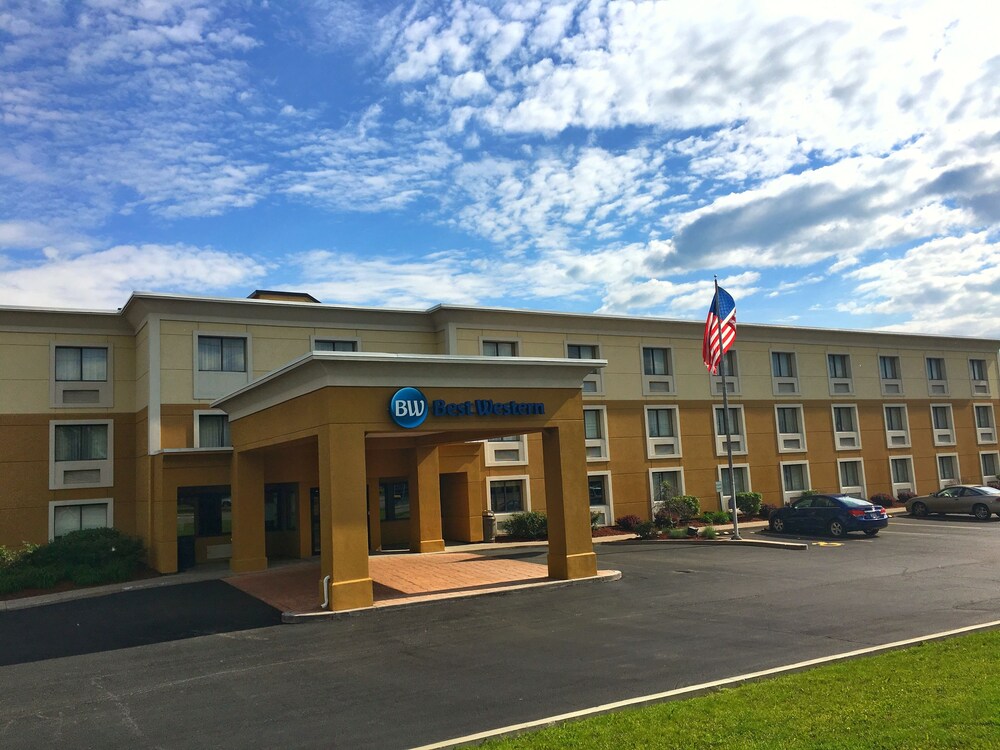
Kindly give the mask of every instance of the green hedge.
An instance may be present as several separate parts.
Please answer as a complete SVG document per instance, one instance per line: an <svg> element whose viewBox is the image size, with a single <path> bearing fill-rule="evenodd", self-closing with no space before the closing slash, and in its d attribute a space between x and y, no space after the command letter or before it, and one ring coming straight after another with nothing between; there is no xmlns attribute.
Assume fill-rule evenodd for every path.
<svg viewBox="0 0 1000 750"><path fill-rule="evenodd" d="M534 511L511 514L509 518L500 522L499 527L507 536L523 539L547 539L547 518L545 513Z"/></svg>

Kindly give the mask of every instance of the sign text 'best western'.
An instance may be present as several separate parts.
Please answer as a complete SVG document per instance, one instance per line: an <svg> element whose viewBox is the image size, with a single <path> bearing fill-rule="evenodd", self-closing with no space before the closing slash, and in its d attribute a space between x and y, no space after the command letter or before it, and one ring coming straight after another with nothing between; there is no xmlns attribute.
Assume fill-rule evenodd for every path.
<svg viewBox="0 0 1000 750"><path fill-rule="evenodd" d="M438 398L430 403L420 390L412 387L405 387L398 390L390 399L389 408L390 415L394 422L400 426L409 429L420 426L429 415L436 417L495 417L518 416L536 416L545 414L545 406L542 402L496 401L489 399L477 399L458 402L448 402Z"/></svg>

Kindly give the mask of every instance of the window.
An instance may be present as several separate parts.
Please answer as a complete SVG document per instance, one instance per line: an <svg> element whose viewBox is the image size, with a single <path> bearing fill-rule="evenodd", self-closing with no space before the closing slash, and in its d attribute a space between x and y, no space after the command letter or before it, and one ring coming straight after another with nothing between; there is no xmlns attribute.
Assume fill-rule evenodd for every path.
<svg viewBox="0 0 1000 750"><path fill-rule="evenodd" d="M993 443L997 442L993 407L992 404L975 404L974 407L977 438L977 443Z"/></svg>
<svg viewBox="0 0 1000 750"><path fill-rule="evenodd" d="M658 347L642 347L643 369L643 394L651 395L675 392L672 368L672 354L670 348Z"/></svg>
<svg viewBox="0 0 1000 750"><path fill-rule="evenodd" d="M84 405L107 407L113 407L113 378L109 378L111 367L111 350L109 346L71 346L60 344L53 344L51 350L51 367L50 398L51 406L58 408Z"/></svg>
<svg viewBox="0 0 1000 750"><path fill-rule="evenodd" d="M890 474L892 482L892 494L897 495L903 491L916 492L913 471L912 458L908 456L902 457L890 457Z"/></svg>
<svg viewBox="0 0 1000 750"><path fill-rule="evenodd" d="M668 470L650 470L649 474L650 480L650 492L651 506L655 513L655 504L668 499L676 495L684 494L684 483L682 470L678 469Z"/></svg>
<svg viewBox="0 0 1000 750"><path fill-rule="evenodd" d="M779 452L798 452L806 450L806 440L802 406L775 406L778 447Z"/></svg>
<svg viewBox="0 0 1000 750"><path fill-rule="evenodd" d="M482 343L482 353L484 356L501 357L513 357L517 356L517 342L511 341L484 341Z"/></svg>
<svg viewBox="0 0 1000 750"><path fill-rule="evenodd" d="M315 351L355 352L359 350L357 340L343 340L321 339L314 339L312 348Z"/></svg>
<svg viewBox="0 0 1000 750"><path fill-rule="evenodd" d="M278 483L264 485L264 532L281 532L296 531L298 527L298 485L294 483Z"/></svg>
<svg viewBox="0 0 1000 750"><path fill-rule="evenodd" d="M948 393L948 387L945 368L945 362L943 358L929 357L926 360L926 364L928 383L928 392L932 395L940 395Z"/></svg>
<svg viewBox="0 0 1000 750"><path fill-rule="evenodd" d="M379 517L381 521L391 521L406 520L410 518L410 505L408 489L408 479L388 479L379 481Z"/></svg>
<svg viewBox="0 0 1000 750"><path fill-rule="evenodd" d="M849 354L828 354L828 364L829 386L830 394L833 395L853 393L852 369Z"/></svg>
<svg viewBox="0 0 1000 750"><path fill-rule="evenodd" d="M606 410L602 407L583 409L587 461L608 461L608 447L606 423Z"/></svg>
<svg viewBox="0 0 1000 750"><path fill-rule="evenodd" d="M229 536L232 532L232 506L231 489L229 485L179 487L177 491L178 521L178 536L212 537L219 536ZM211 559L231 555L231 546L220 555L218 549ZM272 514L275 518L278 514L274 509Z"/></svg>
<svg viewBox="0 0 1000 750"><path fill-rule="evenodd" d="M806 462L787 463L786 461L780 464L781 470L783 502L787 505L799 497L803 491L810 489L809 468Z"/></svg>
<svg viewBox="0 0 1000 750"><path fill-rule="evenodd" d="M231 446L228 416L224 413L216 411L195 411L195 447L206 448L218 448Z"/></svg>
<svg viewBox="0 0 1000 750"><path fill-rule="evenodd" d="M989 395L990 391L988 379L987 366L986 360L982 359L970 359L969 362L972 385L972 391L974 396L985 395Z"/></svg>
<svg viewBox="0 0 1000 750"><path fill-rule="evenodd" d="M878 357L881 389L883 395L901 395L903 392L901 376L900 361L898 356L881 355Z"/></svg>
<svg viewBox="0 0 1000 750"><path fill-rule="evenodd" d="M527 511L529 507L528 499L526 493L526 477L513 479L509 478L488 480L491 508L496 514L503 514Z"/></svg>
<svg viewBox="0 0 1000 750"><path fill-rule="evenodd" d="M591 513L599 513L597 524L604 526L612 525L614 521L611 496L610 481L610 474L606 472L588 473L588 488Z"/></svg>
<svg viewBox="0 0 1000 750"><path fill-rule="evenodd" d="M1000 481L1000 453L995 452L985 452L980 454L982 474L982 480L985 485L997 486Z"/></svg>
<svg viewBox="0 0 1000 750"><path fill-rule="evenodd" d="M884 410L887 444L888 447L909 447L910 441L906 406L900 405L898 406L884 406Z"/></svg>
<svg viewBox="0 0 1000 750"><path fill-rule="evenodd" d="M246 340L241 337L200 336L198 340L198 370L205 372L246 372Z"/></svg>
<svg viewBox="0 0 1000 750"><path fill-rule="evenodd" d="M712 393L715 395L722 395L722 373L724 370L727 389L728 393L735 394L740 393L740 386L738 360L736 349L732 347L723 357L723 361L720 365L719 375L710 376Z"/></svg>
<svg viewBox="0 0 1000 750"><path fill-rule="evenodd" d="M932 432L934 445L951 445L955 443L955 438L954 425L952 415L952 408L950 404L933 404L930 406L932 421Z"/></svg>
<svg viewBox="0 0 1000 750"><path fill-rule="evenodd" d="M646 407L647 454L648 458L681 457L681 446L678 419L678 408L671 406Z"/></svg>
<svg viewBox="0 0 1000 750"><path fill-rule="evenodd" d="M743 410L742 406L729 407L728 422L732 450L734 454L747 454L746 442L744 438ZM715 419L715 425L716 449L717 455L727 455L726 434L727 419L724 407L714 407Z"/></svg>
<svg viewBox="0 0 1000 750"><path fill-rule="evenodd" d="M567 357L571 359L599 359L599 348L597 345L583 344L567 344ZM602 376L600 370L595 369L583 379L583 391L585 394L592 393L599 393L603 392Z"/></svg>
<svg viewBox="0 0 1000 750"><path fill-rule="evenodd" d="M862 459L842 459L838 461L840 485L840 493L850 495L862 499L866 498L863 464Z"/></svg>
<svg viewBox="0 0 1000 750"><path fill-rule="evenodd" d="M790 352L771 352L772 366L772 381L775 394L795 393L799 391L795 354Z"/></svg>
<svg viewBox="0 0 1000 750"><path fill-rule="evenodd" d="M49 527L48 540L52 541L72 532L86 529L111 527L113 523L113 499L53 501L49 503Z"/></svg>
<svg viewBox="0 0 1000 750"><path fill-rule="evenodd" d="M958 461L958 456L955 454L938 454L937 460L939 483L940 488L944 488L958 483L959 476Z"/></svg>
<svg viewBox="0 0 1000 750"><path fill-rule="evenodd" d="M846 450L859 449L861 445L860 431L858 425L857 407L853 405L833 405L833 416L835 444L837 450Z"/></svg>
<svg viewBox="0 0 1000 750"><path fill-rule="evenodd" d="M113 485L113 420L99 420L95 421L50 421L50 489L59 489L75 487L103 487Z"/></svg>
<svg viewBox="0 0 1000 750"><path fill-rule="evenodd" d="M749 466L745 464L734 464L733 473L735 480L735 489L736 493L752 491L750 481ZM723 486L723 497L724 501L730 500L732 496L733 486L730 478L728 466L718 466L718 477Z"/></svg>
<svg viewBox="0 0 1000 750"><path fill-rule="evenodd" d="M527 435L513 435L493 438L485 440L485 460L487 466L506 465L522 465L528 463L527 440Z"/></svg>

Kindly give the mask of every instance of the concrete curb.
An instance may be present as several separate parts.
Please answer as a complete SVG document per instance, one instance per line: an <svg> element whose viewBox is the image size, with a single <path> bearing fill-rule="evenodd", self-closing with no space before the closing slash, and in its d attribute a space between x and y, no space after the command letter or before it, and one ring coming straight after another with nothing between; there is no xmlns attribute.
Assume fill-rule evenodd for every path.
<svg viewBox="0 0 1000 750"><path fill-rule="evenodd" d="M643 539L631 538L616 543L622 546L643 545L663 545L714 546L737 546L760 547L793 550L808 550L809 544L793 542L785 542L773 540L751 540L743 539L737 540L729 538L715 539L698 539L692 538L670 539Z"/></svg>
<svg viewBox="0 0 1000 750"><path fill-rule="evenodd" d="M578 579L545 581L493 588L472 592L460 592L452 594L419 596L393 604L387 603L375 606L348 610L299 613L293 612L282 612L282 622L286 624L301 624L321 622L348 617L354 617L400 609L431 605L446 601L466 600L478 597L507 595L516 592L547 587L554 588L561 588L583 584L619 581L622 577L620 570L599 571L596 576Z"/></svg>

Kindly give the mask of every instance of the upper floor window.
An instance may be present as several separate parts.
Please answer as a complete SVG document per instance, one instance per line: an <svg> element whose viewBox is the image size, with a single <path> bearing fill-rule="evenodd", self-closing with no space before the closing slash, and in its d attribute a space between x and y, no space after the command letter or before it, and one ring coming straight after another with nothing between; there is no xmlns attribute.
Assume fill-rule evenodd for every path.
<svg viewBox="0 0 1000 750"><path fill-rule="evenodd" d="M725 379L728 393L735 394L740 393L740 383L739 376L738 357L735 348L731 348L724 356L720 366L718 375L710 376L711 386L713 395L722 395L722 373L725 372Z"/></svg>
<svg viewBox="0 0 1000 750"><path fill-rule="evenodd" d="M952 414L952 408L950 404L931 404L931 409L933 436L933 441L935 445L949 445L955 443L955 436L953 419Z"/></svg>
<svg viewBox="0 0 1000 750"><path fill-rule="evenodd" d="M794 393L799 392L795 354L791 352L771 352L773 385L775 393Z"/></svg>
<svg viewBox="0 0 1000 750"><path fill-rule="evenodd" d="M858 425L857 407L853 405L834 405L833 410L833 416L836 450L857 449L861 447L860 431Z"/></svg>
<svg viewBox="0 0 1000 750"><path fill-rule="evenodd" d="M487 466L518 464L522 465L527 463L527 436L522 434L490 438L485 442L485 458Z"/></svg>
<svg viewBox="0 0 1000 750"><path fill-rule="evenodd" d="M513 341L484 341L482 343L482 353L484 356L503 357L513 357L518 356L517 351L517 343Z"/></svg>
<svg viewBox="0 0 1000 750"><path fill-rule="evenodd" d="M231 445L228 417L225 413L212 413L196 412L196 425L197 429L196 442L196 447L211 448L230 447Z"/></svg>
<svg viewBox="0 0 1000 750"><path fill-rule="evenodd" d="M881 388L884 395L898 395L903 393L901 375L900 360L898 356L880 355L878 359Z"/></svg>
<svg viewBox="0 0 1000 750"><path fill-rule="evenodd" d="M77 381L93 382L98 381L106 381L108 377L108 351L106 347L76 347L56 346L55 351L55 379L60 382Z"/></svg>
<svg viewBox="0 0 1000 750"><path fill-rule="evenodd" d="M947 394L948 390L944 358L928 357L926 361L928 384L928 390L931 395L940 394Z"/></svg>
<svg viewBox="0 0 1000 750"><path fill-rule="evenodd" d="M828 354L828 369L830 388L830 394L848 394L853 392L853 387L850 357L848 354Z"/></svg>
<svg viewBox="0 0 1000 750"><path fill-rule="evenodd" d="M988 395L990 392L988 377L986 360L982 359L970 359L969 362L972 385L972 390L974 395Z"/></svg>
<svg viewBox="0 0 1000 750"><path fill-rule="evenodd" d="M606 413L603 407L596 408L584 408L583 413L584 419L586 456L588 460L608 460L608 448L606 424Z"/></svg>
<svg viewBox="0 0 1000 750"><path fill-rule="evenodd" d="M246 339L242 337L198 336L198 370L205 372L247 372L246 355Z"/></svg>
<svg viewBox="0 0 1000 750"><path fill-rule="evenodd" d="M884 413L888 447L906 447L910 445L910 440L908 428L908 424L907 411L905 406L884 406Z"/></svg>
<svg viewBox="0 0 1000 750"><path fill-rule="evenodd" d="M679 431L677 421L677 407L669 406L662 407L646 407L647 435L647 454L648 458L677 457L681 456L681 448Z"/></svg>
<svg viewBox="0 0 1000 750"><path fill-rule="evenodd" d="M567 357L571 359L599 359L599 346L590 344L567 344ZM594 370L583 379L582 389L584 393L598 393L603 392L603 386L600 370Z"/></svg>
<svg viewBox="0 0 1000 750"><path fill-rule="evenodd" d="M672 367L672 354L670 348L658 347L642 347L643 369L643 390L645 394L674 393L674 386Z"/></svg>
<svg viewBox="0 0 1000 750"><path fill-rule="evenodd" d="M313 350L319 351L354 352L358 351L358 342L355 340L343 340L321 339L315 339L313 345Z"/></svg>
<svg viewBox="0 0 1000 750"><path fill-rule="evenodd" d="M111 371L111 348L107 346L71 346L57 344L52 346L51 359L50 401L53 407L68 407L85 405L103 407L113 407L113 379L108 375Z"/></svg>
<svg viewBox="0 0 1000 750"><path fill-rule="evenodd" d="M993 443L997 442L993 408L992 404L975 404L974 409L978 443Z"/></svg>
<svg viewBox="0 0 1000 750"><path fill-rule="evenodd" d="M715 416L716 446L717 455L727 455L726 439L727 422L733 453L743 454L747 452L746 442L744 438L743 409L741 405L729 408L728 418L724 407L714 407Z"/></svg>
<svg viewBox="0 0 1000 750"><path fill-rule="evenodd" d="M113 485L113 420L97 420L93 421L50 421L50 441L49 468L50 490L76 487L100 487Z"/></svg>
<svg viewBox="0 0 1000 750"><path fill-rule="evenodd" d="M797 452L806 450L806 440L802 406L776 406L775 411L778 436L778 452Z"/></svg>
<svg viewBox="0 0 1000 750"><path fill-rule="evenodd" d="M55 429L55 461L81 461L104 460L108 458L108 426L105 422L100 424L56 424Z"/></svg>

